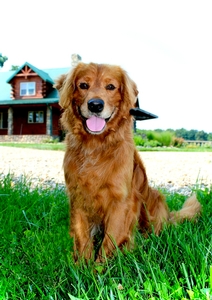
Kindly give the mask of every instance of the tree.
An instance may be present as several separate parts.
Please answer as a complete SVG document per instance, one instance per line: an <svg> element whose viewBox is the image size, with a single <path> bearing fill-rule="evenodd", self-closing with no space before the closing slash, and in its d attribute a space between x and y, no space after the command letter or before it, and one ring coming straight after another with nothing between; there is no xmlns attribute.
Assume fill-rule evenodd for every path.
<svg viewBox="0 0 212 300"><path fill-rule="evenodd" d="M211 131L208 135L208 136L207 140L210 141L212 141L212 133Z"/></svg>
<svg viewBox="0 0 212 300"><path fill-rule="evenodd" d="M178 129L175 131L176 137L182 138L186 140L188 139L188 133L186 129L182 128L180 129Z"/></svg>
<svg viewBox="0 0 212 300"><path fill-rule="evenodd" d="M196 140L203 141L207 141L208 135L207 133L202 130L203 131L198 131L195 136L196 138Z"/></svg>
<svg viewBox="0 0 212 300"><path fill-rule="evenodd" d="M14 71L19 69L19 66L15 65L12 65L10 71Z"/></svg>
<svg viewBox="0 0 212 300"><path fill-rule="evenodd" d="M0 67L3 67L6 60L7 60L9 59L5 56L2 56L1 52L0 55Z"/></svg>
<svg viewBox="0 0 212 300"><path fill-rule="evenodd" d="M175 130L170 128L169 128L165 130L169 132L175 133Z"/></svg>
<svg viewBox="0 0 212 300"><path fill-rule="evenodd" d="M153 130L160 133L164 131L161 129L157 129Z"/></svg>
<svg viewBox="0 0 212 300"><path fill-rule="evenodd" d="M195 140L196 139L196 135L198 131L193 129L189 131L188 130L187 137L188 135L188 140Z"/></svg>

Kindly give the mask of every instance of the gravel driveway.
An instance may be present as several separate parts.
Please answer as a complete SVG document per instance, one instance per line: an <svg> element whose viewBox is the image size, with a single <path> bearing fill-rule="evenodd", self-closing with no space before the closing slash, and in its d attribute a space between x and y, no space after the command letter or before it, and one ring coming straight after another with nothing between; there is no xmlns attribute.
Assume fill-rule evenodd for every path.
<svg viewBox="0 0 212 300"><path fill-rule="evenodd" d="M197 181L202 186L210 186L212 183L212 152L140 152L141 156L146 168L150 183L157 186L168 188L171 190L177 190L187 188L195 185ZM42 184L56 184L54 183L64 184L63 170L62 167L64 152L60 151L39 150L18 148L6 147L0 146L0 174L8 174L8 172L12 173L17 177L24 175L28 176L35 183L39 182Z"/></svg>

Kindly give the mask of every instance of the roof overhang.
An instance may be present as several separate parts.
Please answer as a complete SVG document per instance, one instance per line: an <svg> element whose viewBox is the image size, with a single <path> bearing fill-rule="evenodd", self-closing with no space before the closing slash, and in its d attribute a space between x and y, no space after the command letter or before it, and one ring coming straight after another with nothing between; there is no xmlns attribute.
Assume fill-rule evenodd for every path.
<svg viewBox="0 0 212 300"><path fill-rule="evenodd" d="M47 98L43 99L26 99L10 100L0 101L0 106L6 105L7 106L24 105L30 105L45 104L47 105L57 103L59 102L59 98Z"/></svg>
<svg viewBox="0 0 212 300"><path fill-rule="evenodd" d="M137 107L136 108L130 109L130 114L134 117L136 121L141 121L145 120L158 118L158 116L146 111L141 109Z"/></svg>
<svg viewBox="0 0 212 300"><path fill-rule="evenodd" d="M139 104L139 100L138 97L135 104L135 108L130 109L130 113L134 118L137 121L141 121L145 120L158 118L158 116L144 110L140 108Z"/></svg>

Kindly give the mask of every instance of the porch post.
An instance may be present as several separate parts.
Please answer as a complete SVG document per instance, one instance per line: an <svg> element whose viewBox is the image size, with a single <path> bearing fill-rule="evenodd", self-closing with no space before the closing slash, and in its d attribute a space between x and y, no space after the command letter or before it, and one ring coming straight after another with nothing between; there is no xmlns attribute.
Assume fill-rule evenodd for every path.
<svg viewBox="0 0 212 300"><path fill-rule="evenodd" d="M13 108L11 107L9 107L8 112L8 135L13 135Z"/></svg>
<svg viewBox="0 0 212 300"><path fill-rule="evenodd" d="M46 121L46 134L52 136L52 107L48 105L47 106Z"/></svg>

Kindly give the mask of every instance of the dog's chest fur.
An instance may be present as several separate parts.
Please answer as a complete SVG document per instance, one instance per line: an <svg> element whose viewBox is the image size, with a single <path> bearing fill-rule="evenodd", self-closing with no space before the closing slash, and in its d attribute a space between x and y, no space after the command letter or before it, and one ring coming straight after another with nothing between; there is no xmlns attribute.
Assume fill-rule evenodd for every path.
<svg viewBox="0 0 212 300"><path fill-rule="evenodd" d="M117 199L124 201L129 197L129 191L131 191L131 187L133 170L133 160L134 150L126 152L124 147L117 147L113 146L106 149L101 145L92 150L88 150L87 145L81 145L81 147L76 147L72 146L66 153L64 161L64 167L66 182L71 198L72 205L77 205L84 209L90 213L102 212L106 210L108 206L111 202L118 201Z"/></svg>

